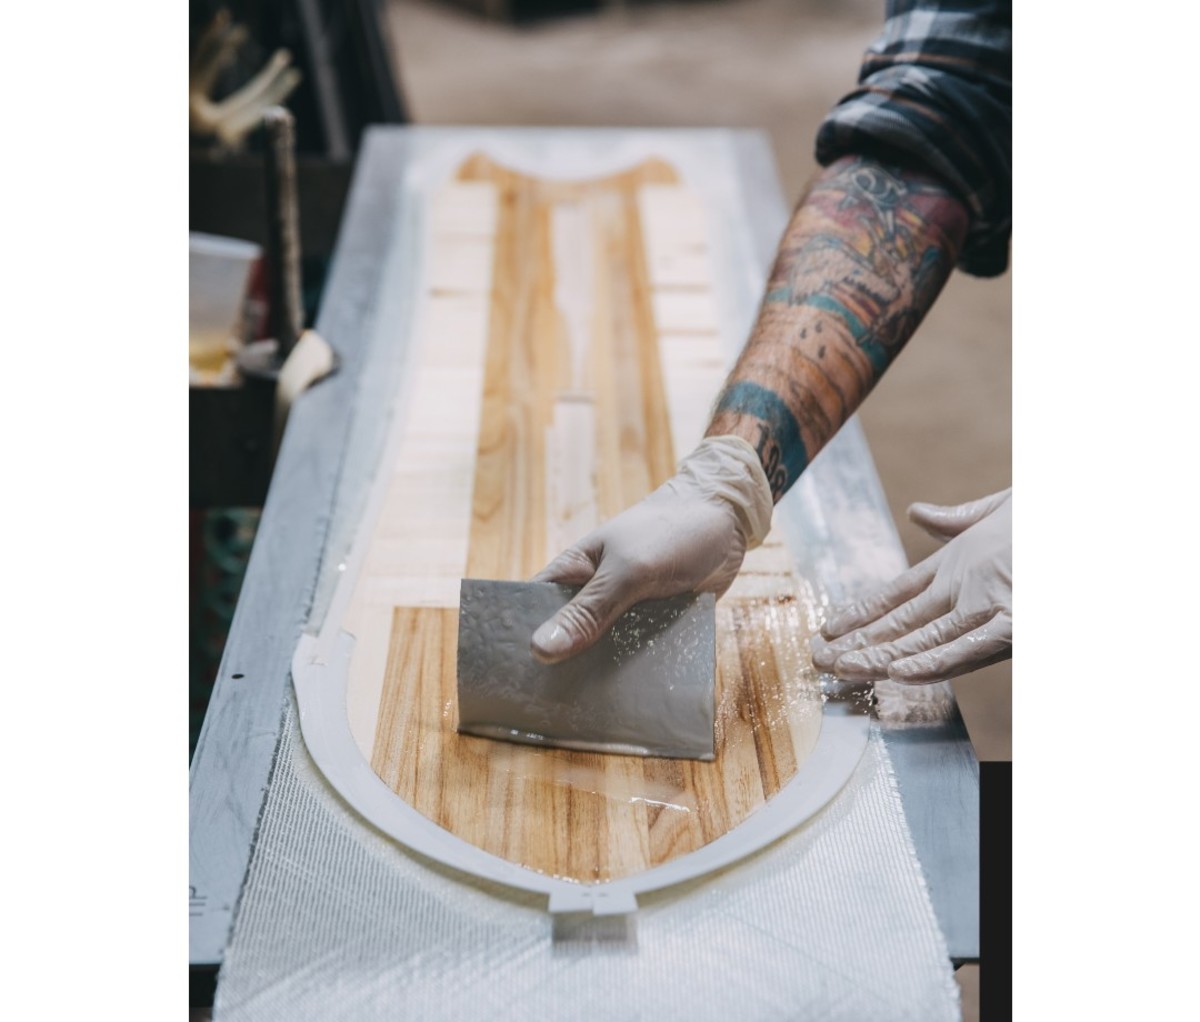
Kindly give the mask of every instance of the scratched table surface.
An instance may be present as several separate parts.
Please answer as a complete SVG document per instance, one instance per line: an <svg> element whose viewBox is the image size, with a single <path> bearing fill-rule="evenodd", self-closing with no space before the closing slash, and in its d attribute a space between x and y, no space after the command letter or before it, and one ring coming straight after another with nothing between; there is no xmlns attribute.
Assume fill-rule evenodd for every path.
<svg viewBox="0 0 1200 1022"><path fill-rule="evenodd" d="M740 205L741 252L729 244L732 300L724 302L733 336L744 336L788 211L765 136L760 133L713 130L383 128L371 130L364 145L316 328L342 358L340 372L299 399L291 415L216 685L191 768L190 961L198 969L220 964L231 931L282 721L291 658L302 631L315 626L329 601L334 573L320 570L322 563L344 555L386 430L388 402L405 366L372 337L409 317L418 291L381 287L384 277L417 243L418 223L405 174L428 165L432 154L504 149L535 155L540 145L574 140L585 154L659 151L678 155L684 165L701 166L724 203ZM978 766L961 720L953 706L947 720L883 728L912 835L951 957L956 962L978 960ZM906 565L861 429L853 419L817 459L778 510L776 520L803 573L836 600L867 592Z"/></svg>

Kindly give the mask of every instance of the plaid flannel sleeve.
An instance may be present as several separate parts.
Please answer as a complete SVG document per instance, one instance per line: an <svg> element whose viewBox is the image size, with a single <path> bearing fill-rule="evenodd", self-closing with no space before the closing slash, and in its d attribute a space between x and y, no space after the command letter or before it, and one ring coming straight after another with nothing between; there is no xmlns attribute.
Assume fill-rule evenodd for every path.
<svg viewBox="0 0 1200 1022"><path fill-rule="evenodd" d="M959 264L964 271L980 276L996 276L1007 267L1011 217L1011 3L994 0L888 0L885 28L865 54L857 88L841 100L824 120L816 140L816 159L824 166L845 155L867 155L918 166L941 179L967 206L972 216L968 236Z"/></svg>

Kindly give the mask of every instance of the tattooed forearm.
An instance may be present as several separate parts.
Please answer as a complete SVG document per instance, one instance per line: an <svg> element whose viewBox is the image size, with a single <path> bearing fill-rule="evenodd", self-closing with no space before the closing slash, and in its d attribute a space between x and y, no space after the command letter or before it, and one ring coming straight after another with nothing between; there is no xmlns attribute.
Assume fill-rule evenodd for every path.
<svg viewBox="0 0 1200 1022"><path fill-rule="evenodd" d="M823 171L796 211L780 245L755 328L717 404L707 435L738 434L757 447L777 502L810 461L855 410L918 326L951 272L967 230L966 207L930 177L861 158L845 158Z"/></svg>

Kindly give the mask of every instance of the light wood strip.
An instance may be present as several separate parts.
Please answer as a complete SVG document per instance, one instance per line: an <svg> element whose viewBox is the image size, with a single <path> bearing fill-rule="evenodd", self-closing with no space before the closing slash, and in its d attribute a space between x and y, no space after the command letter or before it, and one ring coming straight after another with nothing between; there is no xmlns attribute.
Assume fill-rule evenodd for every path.
<svg viewBox="0 0 1200 1022"><path fill-rule="evenodd" d="M547 517L548 536L547 549L553 551L564 549L580 540L597 526L596 473L596 427L594 402L588 397L573 397L555 401L552 424L548 430L546 463L548 504Z"/></svg>
<svg viewBox="0 0 1200 1022"><path fill-rule="evenodd" d="M602 227L603 222L614 215L618 202L614 195L603 192L590 197L589 207L593 220L592 241L594 250L593 267L593 284L595 292L591 338L591 383L597 423L619 423L618 399L619 393L616 378L616 305L610 271L610 241ZM624 509L621 434L619 429L603 429L596 432L596 511L599 522L607 520Z"/></svg>
<svg viewBox="0 0 1200 1022"><path fill-rule="evenodd" d="M625 198L626 225L628 232L627 245L630 259L628 283L638 334L638 351L646 434L646 456L652 491L670 478L676 471L676 457L671 430L669 411L662 376L662 366L658 346L658 331L652 300L653 291L650 284L641 229L641 220L635 194Z"/></svg>
<svg viewBox="0 0 1200 1022"><path fill-rule="evenodd" d="M378 728L377 716L383 696L391 643L392 611L390 607L370 600L365 587L360 587L348 610L342 628L356 636L355 654L349 666L348 689L356 697L347 700L348 720L353 739L366 759L370 759Z"/></svg>
<svg viewBox="0 0 1200 1022"><path fill-rule="evenodd" d="M616 506L625 508L640 500L654 489L648 455L648 439L642 390L644 383L640 376L641 358L639 349L639 326L632 300L633 283L628 278L627 240L619 220L614 218L609 224L606 255L610 277L608 287L613 305L613 372L611 381L616 390L615 403L620 469L620 496Z"/></svg>
<svg viewBox="0 0 1200 1022"><path fill-rule="evenodd" d="M470 548L466 570L467 577L496 578L513 577L513 562L518 556L522 535L506 528L505 513L514 508L521 512L521 487L513 482L523 468L524 459L518 459L522 409L514 406L509 366L517 357L514 334L530 327L529 285L526 279L529 264L528 241L523 245L520 227L529 203L511 189L500 189L493 268L493 293L475 469L472 508L472 534L477 540ZM527 239L532 231L525 225L524 235Z"/></svg>

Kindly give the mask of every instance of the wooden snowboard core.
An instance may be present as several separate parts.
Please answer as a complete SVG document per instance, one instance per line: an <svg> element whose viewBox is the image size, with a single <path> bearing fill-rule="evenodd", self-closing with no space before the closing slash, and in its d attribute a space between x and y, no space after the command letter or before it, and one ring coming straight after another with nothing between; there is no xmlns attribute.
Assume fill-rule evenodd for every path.
<svg viewBox="0 0 1200 1022"><path fill-rule="evenodd" d="M814 620L811 594L777 535L751 554L731 592L718 603L716 761L712 763L592 754L515 745L456 734L456 651L459 578L527 579L564 547L650 492L674 473L676 458L698 442L727 367L720 351L705 206L664 161L652 159L620 174L588 181L555 181L523 175L476 154L430 204L422 304L391 463L382 466L388 488L342 627L357 638L347 691L351 731L376 774L426 817L490 853L558 877L594 883L634 874L699 848L735 827L787 783L817 741L822 703L807 647Z"/></svg>

